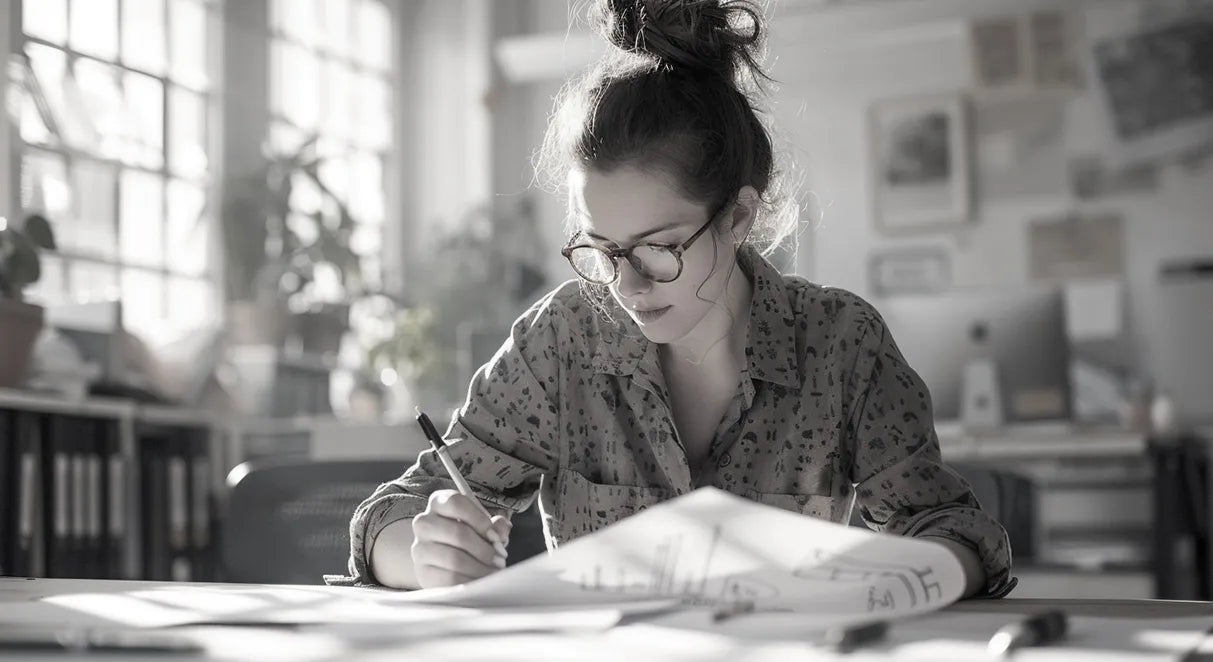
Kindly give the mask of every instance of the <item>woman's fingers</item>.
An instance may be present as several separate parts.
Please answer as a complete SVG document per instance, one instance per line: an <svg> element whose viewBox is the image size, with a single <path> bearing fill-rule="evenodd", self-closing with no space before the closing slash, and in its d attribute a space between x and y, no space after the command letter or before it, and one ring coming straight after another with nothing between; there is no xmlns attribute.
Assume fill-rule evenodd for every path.
<svg viewBox="0 0 1213 662"><path fill-rule="evenodd" d="M421 515L414 519L414 531L415 539L444 545L461 550L487 567L504 567L504 555L496 548L502 544L492 544L483 535L462 521L430 513ZM500 566L494 559L501 558Z"/></svg>
<svg viewBox="0 0 1213 662"><path fill-rule="evenodd" d="M413 519L414 540L410 550L419 583L423 588L456 584L478 578L505 567L510 524L507 517L497 516L489 520L471 499L453 490L440 490L431 495L426 510Z"/></svg>

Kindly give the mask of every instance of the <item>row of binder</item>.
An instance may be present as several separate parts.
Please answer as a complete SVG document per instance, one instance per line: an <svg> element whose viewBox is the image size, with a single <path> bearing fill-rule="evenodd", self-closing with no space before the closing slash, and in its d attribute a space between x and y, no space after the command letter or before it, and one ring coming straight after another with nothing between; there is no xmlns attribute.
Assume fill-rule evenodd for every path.
<svg viewBox="0 0 1213 662"><path fill-rule="evenodd" d="M203 428L134 425L133 448L124 448L121 422L117 419L0 408L0 575L40 577L106 578L206 581L213 571L209 432Z"/></svg>

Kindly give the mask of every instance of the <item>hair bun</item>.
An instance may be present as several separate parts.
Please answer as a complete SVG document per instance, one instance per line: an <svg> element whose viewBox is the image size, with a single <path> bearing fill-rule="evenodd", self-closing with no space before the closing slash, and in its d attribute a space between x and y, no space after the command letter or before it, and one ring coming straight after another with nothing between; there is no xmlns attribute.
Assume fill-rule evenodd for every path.
<svg viewBox="0 0 1213 662"><path fill-rule="evenodd" d="M760 12L748 2L739 0L600 0L600 25L605 38L623 51L651 58L669 66L712 71L733 80L742 65L754 71L758 70L757 58L760 45Z"/></svg>

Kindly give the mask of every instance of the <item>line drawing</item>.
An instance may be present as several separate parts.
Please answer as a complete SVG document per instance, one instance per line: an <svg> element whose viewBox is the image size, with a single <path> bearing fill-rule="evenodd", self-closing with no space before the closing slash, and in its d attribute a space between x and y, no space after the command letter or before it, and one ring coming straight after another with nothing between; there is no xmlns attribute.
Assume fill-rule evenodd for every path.
<svg viewBox="0 0 1213 662"><path fill-rule="evenodd" d="M901 564L891 564L864 560L845 555L832 555L820 549L815 549L793 569L793 575L803 579L814 579L835 582L868 582L875 578L890 578L899 581L904 588L911 607L916 607L920 600L925 605L929 605L936 599L942 599L942 587L934 577L934 569L929 567L922 568Z"/></svg>

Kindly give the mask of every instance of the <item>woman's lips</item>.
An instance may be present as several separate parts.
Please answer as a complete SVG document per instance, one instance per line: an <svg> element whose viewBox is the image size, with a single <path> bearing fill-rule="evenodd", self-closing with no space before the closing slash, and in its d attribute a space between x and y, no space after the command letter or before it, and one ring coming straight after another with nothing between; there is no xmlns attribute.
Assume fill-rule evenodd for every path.
<svg viewBox="0 0 1213 662"><path fill-rule="evenodd" d="M665 306L665 307L648 310L637 310L633 311L638 321L643 324L654 322L665 314L669 310L671 306Z"/></svg>

